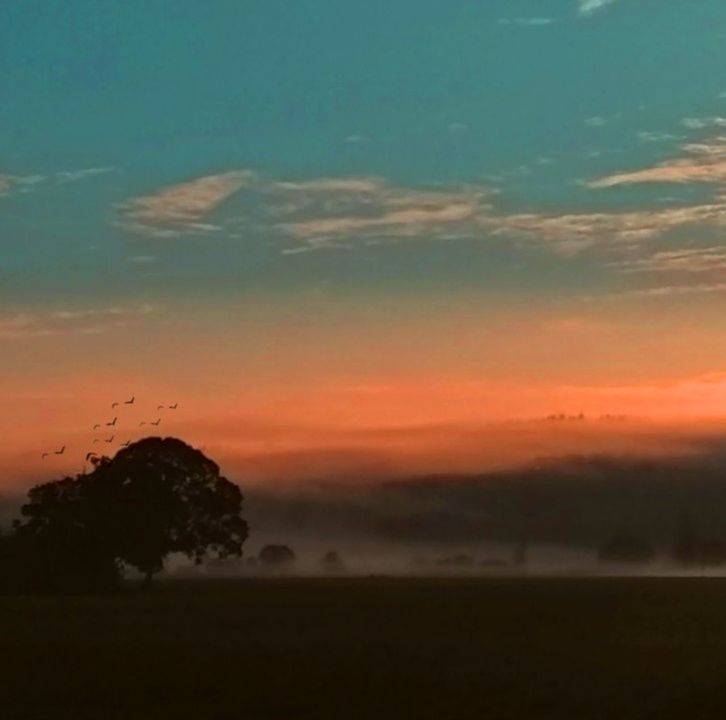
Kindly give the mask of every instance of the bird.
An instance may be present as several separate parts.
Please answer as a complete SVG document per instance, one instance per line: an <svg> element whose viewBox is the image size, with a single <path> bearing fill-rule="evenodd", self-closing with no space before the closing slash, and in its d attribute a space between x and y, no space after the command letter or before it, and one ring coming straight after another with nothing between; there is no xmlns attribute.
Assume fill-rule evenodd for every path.
<svg viewBox="0 0 726 720"><path fill-rule="evenodd" d="M129 405L130 405L134 404L135 400L135 396L133 396L128 400L123 403Z"/></svg>
<svg viewBox="0 0 726 720"><path fill-rule="evenodd" d="M112 443L115 437L115 435L112 435L110 438L105 440L106 443Z"/></svg>
<svg viewBox="0 0 726 720"><path fill-rule="evenodd" d="M125 448L130 446L131 442L129 439L128 441L127 441L120 446L124 448Z"/></svg>
<svg viewBox="0 0 726 720"><path fill-rule="evenodd" d="M85 457L86 462L87 461L92 457L96 457L96 454L93 452L88 452Z"/></svg>
<svg viewBox="0 0 726 720"><path fill-rule="evenodd" d="M93 430L99 429L101 426L100 424L96 424L93 426Z"/></svg>
<svg viewBox="0 0 726 720"><path fill-rule="evenodd" d="M118 418L116 417L114 417L113 421L106 423L107 426L115 426Z"/></svg>
<svg viewBox="0 0 726 720"><path fill-rule="evenodd" d="M94 444L100 442L100 439L98 438L94 438L93 443Z"/></svg>
<svg viewBox="0 0 726 720"><path fill-rule="evenodd" d="M65 444L60 450L54 452L56 453L53 454L60 455L64 454L66 448Z"/></svg>
<svg viewBox="0 0 726 720"><path fill-rule="evenodd" d="M143 421L139 423L139 426L143 426L147 424L145 423L147 422Z"/></svg>
<svg viewBox="0 0 726 720"><path fill-rule="evenodd" d="M118 407L119 403L118 402L114 402L113 404L112 402L111 408L115 408Z"/></svg>
<svg viewBox="0 0 726 720"><path fill-rule="evenodd" d="M160 425L161 419L162 418L160 418L155 421L156 422L152 422L149 424L156 426Z"/></svg>
<svg viewBox="0 0 726 720"><path fill-rule="evenodd" d="M178 403L176 403L173 405L168 406L168 409L176 410L178 407Z"/></svg>
<svg viewBox="0 0 726 720"><path fill-rule="evenodd" d="M44 454L43 452L41 456L43 460L45 458L50 454L48 452L44 452Z"/></svg>
<svg viewBox="0 0 726 720"><path fill-rule="evenodd" d="M158 407L157 405L157 410L165 409L163 408L166 406L162 405L159 405Z"/></svg>

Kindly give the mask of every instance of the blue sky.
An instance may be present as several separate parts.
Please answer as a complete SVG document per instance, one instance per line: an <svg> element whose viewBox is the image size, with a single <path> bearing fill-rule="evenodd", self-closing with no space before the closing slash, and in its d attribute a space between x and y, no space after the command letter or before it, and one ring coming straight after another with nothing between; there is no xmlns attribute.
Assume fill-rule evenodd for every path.
<svg viewBox="0 0 726 720"><path fill-rule="evenodd" d="M123 264L131 251L117 208L123 202L193 178L246 169L275 181L339 177L376 177L407 188L478 185L496 190L501 211L570 212L579 210L640 208L671 198L688 202L703 192L701 186L628 187L626 191L594 192L582 183L620 170L652 165L678 154L680 144L709 135L709 121L725 113L723 36L726 11L718 0L703 1L685 11L680 3L637 0L591 3L562 0L464 2L408 1L357 3L322 0L299 2L106 2L75 0L52 8L45 2L5 3L0 10L0 62L4 102L0 110L0 172L25 179L2 203L2 265L21 273L5 277L14 292L62 299L70 278L77 293L136 292L145 284ZM258 228L243 248L222 238L175 256L155 277L155 288L175 288L175 277L191 275L214 286L254 276L267 287L338 279L364 286L389 283L384 266L403 283L426 284L411 264L411 251L376 260L377 248L370 249L372 268L365 272L366 258L297 259L299 268L280 263L274 237ZM484 251L480 232L444 252L422 241L413 252L431 282L477 285L479 277L493 283L491 266L533 264L537 272L511 272L511 289L524 291L524 285L568 286L556 264L534 253L525 258L492 241ZM575 259L565 271L576 293L581 272L598 277L598 268L582 267ZM70 181L57 174L93 169L100 170ZM153 257L165 248L136 246L140 256Z"/></svg>

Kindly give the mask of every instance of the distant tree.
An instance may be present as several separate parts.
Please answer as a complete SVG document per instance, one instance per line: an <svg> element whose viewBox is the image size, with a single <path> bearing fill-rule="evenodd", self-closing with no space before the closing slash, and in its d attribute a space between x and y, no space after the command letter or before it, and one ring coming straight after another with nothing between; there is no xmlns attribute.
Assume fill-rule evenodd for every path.
<svg viewBox="0 0 726 720"><path fill-rule="evenodd" d="M522 538L515 546L513 554L513 564L518 567L527 565L529 545L527 538Z"/></svg>
<svg viewBox="0 0 726 720"><path fill-rule="evenodd" d="M485 558L479 562L479 567L489 569L497 569L504 568L508 567L508 563L500 558Z"/></svg>
<svg viewBox="0 0 726 720"><path fill-rule="evenodd" d="M653 561L655 557L655 552L649 543L643 539L628 535L620 535L611 539L601 546L598 552L598 560L602 563L648 563Z"/></svg>
<svg viewBox="0 0 726 720"><path fill-rule="evenodd" d="M676 538L674 550L674 557L677 562L686 568L698 566L703 567L713 567L723 565L726 561L726 547L722 541L715 539L702 537L695 531L690 514L683 514Z"/></svg>
<svg viewBox="0 0 726 720"><path fill-rule="evenodd" d="M262 567L282 569L292 566L295 562L296 558L295 554L291 548L285 545L270 544L263 547L260 552L258 560Z"/></svg>
<svg viewBox="0 0 726 720"><path fill-rule="evenodd" d="M113 459L103 458L97 461L91 473L38 486L32 489L22 510L23 520L16 524L15 536L21 547L29 553L43 559L43 565L66 567L80 564L79 573L90 578L117 578L122 565L136 568L149 584L154 574L162 569L167 555L180 553L199 563L208 555L224 558L241 555L242 545L247 536L247 525L241 516L242 496L238 487L220 475L219 467L199 451L177 439L147 438L119 451Z"/></svg>
<svg viewBox="0 0 726 720"><path fill-rule="evenodd" d="M436 561L436 565L441 567L458 568L465 568L475 566L475 561L473 557L468 555L460 554L458 555L448 556L440 558Z"/></svg>
<svg viewBox="0 0 726 720"><path fill-rule="evenodd" d="M674 556L677 562L686 567L694 565L697 561L697 540L690 514L685 512L681 518L674 545Z"/></svg>
<svg viewBox="0 0 726 720"><path fill-rule="evenodd" d="M704 567L716 567L722 565L726 562L726 547L723 542L718 540L706 539L698 542L697 547L697 562Z"/></svg>
<svg viewBox="0 0 726 720"><path fill-rule="evenodd" d="M321 564L325 572L332 574L340 573L345 570L345 566L338 552L330 551L325 554L321 560Z"/></svg>

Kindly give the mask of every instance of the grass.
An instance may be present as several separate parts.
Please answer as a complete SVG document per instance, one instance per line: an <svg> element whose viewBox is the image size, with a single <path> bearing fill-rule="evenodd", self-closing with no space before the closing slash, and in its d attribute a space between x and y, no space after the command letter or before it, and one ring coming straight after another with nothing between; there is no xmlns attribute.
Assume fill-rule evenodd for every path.
<svg viewBox="0 0 726 720"><path fill-rule="evenodd" d="M64 719L164 718L206 720L296 718L371 719L611 718L723 718L726 705L726 579L344 579L161 583L151 592L108 597L0 598L0 649L2 653L0 712L3 718Z"/></svg>

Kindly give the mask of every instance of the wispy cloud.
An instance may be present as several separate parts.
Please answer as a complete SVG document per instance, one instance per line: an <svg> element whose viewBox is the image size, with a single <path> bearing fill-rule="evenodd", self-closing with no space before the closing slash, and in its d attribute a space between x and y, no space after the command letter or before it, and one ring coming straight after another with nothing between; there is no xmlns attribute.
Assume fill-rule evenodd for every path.
<svg viewBox="0 0 726 720"><path fill-rule="evenodd" d="M14 340L72 335L84 335L99 334L125 326L130 323L160 312L160 308L146 303L135 306L114 306L102 308L62 308L40 312L18 312L12 315L0 316L0 340Z"/></svg>
<svg viewBox="0 0 726 720"><path fill-rule="evenodd" d="M275 226L278 231L303 244L306 251L334 247L340 242L351 248L356 242L383 242L401 239L450 239L458 237L478 238L505 236L542 243L564 256L571 256L604 245L612 248L615 243L631 246L652 240L674 229L697 224L712 225L726 224L726 204L719 201L689 206L630 211L554 213L508 213L502 211L496 190L485 186L468 186L421 189L393 185L380 179L360 178L325 179L296 183L275 183L263 194L278 221ZM300 246L288 249L287 254L302 252Z"/></svg>
<svg viewBox="0 0 726 720"><path fill-rule="evenodd" d="M507 237L515 243L539 244L565 257L597 252L611 263L618 252L631 257L635 248L644 248L665 234L679 228L726 225L726 201L719 198L699 204L629 210L562 212L535 211L522 213L508 211L496 188L484 185L410 187L374 177L315 178L292 181L270 179L249 172L241 171L189 181L127 204L122 210L126 224L145 234L175 237L187 232L207 233L212 226L226 237L245 237L250 231L268 237L287 257L317 251L409 241L450 241L462 238L488 240ZM679 165L679 171L697 175L706 172L702 166L719 162L715 144L702 147L689 146L698 160L699 173ZM609 178L593 182L592 187L606 187L626 180ZM214 212L222 202L227 202L223 218Z"/></svg>
<svg viewBox="0 0 726 720"><path fill-rule="evenodd" d="M606 125L608 121L604 117L600 116L593 116L585 119L585 124L590 127L602 127Z"/></svg>
<svg viewBox="0 0 726 720"><path fill-rule="evenodd" d="M65 171L57 173L55 176L58 181L63 183L74 182L101 175L112 173L117 171L117 168L113 166L103 166L70 171Z"/></svg>
<svg viewBox="0 0 726 720"><path fill-rule="evenodd" d="M704 248L691 248L663 251L657 252L647 257L628 260L617 263L614 266L623 272L630 273L663 273L667 272L678 273L720 273L726 271L726 247L708 247Z"/></svg>
<svg viewBox="0 0 726 720"><path fill-rule="evenodd" d="M637 134L638 141L644 143L656 143L673 141L681 139L679 138L681 137L672 133L653 131L640 131Z"/></svg>
<svg viewBox="0 0 726 720"><path fill-rule="evenodd" d="M136 255L128 258L129 262L130 262L136 265L149 265L153 264L158 261L156 256L146 255Z"/></svg>
<svg viewBox="0 0 726 720"><path fill-rule="evenodd" d="M497 21L499 25L515 25L529 27L538 27L550 25L554 22L554 19L550 17L543 17L529 17L507 18L501 18Z"/></svg>
<svg viewBox="0 0 726 720"><path fill-rule="evenodd" d="M29 193L41 187L56 184L60 185L77 182L101 175L117 172L118 168L111 166L104 166L41 174L19 175L0 174L0 197L9 195L13 191L24 193Z"/></svg>
<svg viewBox="0 0 726 720"><path fill-rule="evenodd" d="M604 242L611 245L615 242L632 245L655 238L676 228L697 224L723 224L726 220L726 206L716 203L693 206L625 212L550 214L533 213L502 216L498 217L500 233L518 231L554 244L571 243L573 248L585 249Z"/></svg>
<svg viewBox="0 0 726 720"><path fill-rule="evenodd" d="M122 212L126 226L134 231L155 237L174 237L185 232L211 232L217 227L201 221L232 195L250 182L253 177L249 172L237 171L207 176L165 188L150 195L133 199L122 206Z"/></svg>
<svg viewBox="0 0 726 720"><path fill-rule="evenodd" d="M693 143L682 146L683 156L649 168L613 174L587 183L592 188L608 188L624 185L631 185L645 183L726 183L726 137L719 137L707 143Z"/></svg>
<svg viewBox="0 0 726 720"><path fill-rule="evenodd" d="M611 5L615 4L616 0L578 0L578 11L581 16L590 16L602 10Z"/></svg>
<svg viewBox="0 0 726 720"><path fill-rule="evenodd" d="M721 128L726 127L726 118L718 116L712 116L708 117L689 117L683 119L682 124L685 128L693 130L701 130L709 128Z"/></svg>
<svg viewBox="0 0 726 720"><path fill-rule="evenodd" d="M673 285L634 289L608 295L590 298L588 299L597 301L610 300L651 299L664 299L695 295L703 295L726 294L726 283L698 283L696 284L689 284Z"/></svg>

